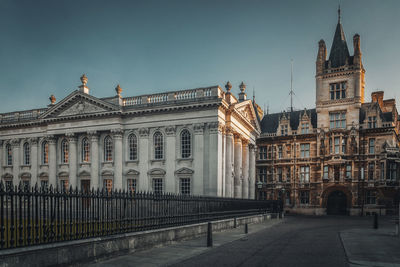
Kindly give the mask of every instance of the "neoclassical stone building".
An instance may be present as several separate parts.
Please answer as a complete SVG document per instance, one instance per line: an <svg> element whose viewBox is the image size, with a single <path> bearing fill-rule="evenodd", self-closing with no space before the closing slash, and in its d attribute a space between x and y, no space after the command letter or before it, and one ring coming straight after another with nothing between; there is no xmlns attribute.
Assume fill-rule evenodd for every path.
<svg viewBox="0 0 400 267"><path fill-rule="evenodd" d="M400 160L399 146L400 142L400 120L394 99L385 100L383 91L371 93L371 102L365 102L364 92L365 82L365 74L360 46L360 37L357 33L353 38L354 55L350 56L341 22L339 18L328 60L325 41L320 40L316 63L316 109L285 112L265 115L261 123L262 133L257 141L258 149L257 165L258 185L258 196L262 198L281 199L286 203L286 211L311 214L354 214L377 212L383 213L393 211L399 200Z"/></svg>
<svg viewBox="0 0 400 267"><path fill-rule="evenodd" d="M260 132L260 128L252 101L246 99L245 84L241 83L239 99L232 95L230 82L226 86L227 92L218 86L132 97L121 97L122 91L120 86L116 86L116 96L99 99L90 94L87 85L87 77L83 74L79 88L57 103L54 96L50 97L51 104L45 108L0 114L0 164L0 175L7 186L17 185L22 181L25 186L32 186L36 183L42 186L54 185L63 188L76 187L86 190L90 188L121 189L201 195L246 198L255 198L255 141Z"/></svg>

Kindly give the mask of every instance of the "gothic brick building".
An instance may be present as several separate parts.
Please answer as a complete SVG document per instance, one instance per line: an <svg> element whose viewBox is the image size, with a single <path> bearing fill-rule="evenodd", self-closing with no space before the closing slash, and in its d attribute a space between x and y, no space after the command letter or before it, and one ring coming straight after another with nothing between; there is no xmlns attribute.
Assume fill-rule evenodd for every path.
<svg viewBox="0 0 400 267"><path fill-rule="evenodd" d="M283 199L287 211L291 212L313 214L346 214L355 215L375 212L388 213L393 211L399 200L400 158L399 148L400 138L400 120L394 99L385 100L383 91L371 93L371 102L364 102L365 73L360 46L360 36L356 33L353 38L354 54L350 55L341 23L339 10L339 18L328 60L325 41L320 40L316 64L316 108L311 110L293 111L265 115L261 122L262 133L257 141L258 153L256 164L258 181L257 188L258 197L270 199Z"/></svg>

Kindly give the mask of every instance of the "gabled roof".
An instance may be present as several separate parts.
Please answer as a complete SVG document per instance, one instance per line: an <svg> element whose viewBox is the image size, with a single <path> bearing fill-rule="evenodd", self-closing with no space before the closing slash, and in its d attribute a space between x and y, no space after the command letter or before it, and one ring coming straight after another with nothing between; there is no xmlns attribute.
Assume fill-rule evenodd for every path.
<svg viewBox="0 0 400 267"><path fill-rule="evenodd" d="M350 63L349 60L350 55L346 41L345 35L341 24L339 20L337 25L330 52L329 61L331 62L331 66L332 68L336 68L345 65L347 60L348 63Z"/></svg>
<svg viewBox="0 0 400 267"><path fill-rule="evenodd" d="M261 132L264 133L275 133L277 130L279 125L279 121L282 116L285 112L279 112L281 113L267 114L263 117L263 118L261 122ZM286 117L290 117L290 126L292 130L297 130L300 122L300 121L302 114L303 116L304 110L297 110L299 111L294 111L286 113ZM316 109L310 109L306 111L311 120L312 127L315 128L317 127L317 116Z"/></svg>

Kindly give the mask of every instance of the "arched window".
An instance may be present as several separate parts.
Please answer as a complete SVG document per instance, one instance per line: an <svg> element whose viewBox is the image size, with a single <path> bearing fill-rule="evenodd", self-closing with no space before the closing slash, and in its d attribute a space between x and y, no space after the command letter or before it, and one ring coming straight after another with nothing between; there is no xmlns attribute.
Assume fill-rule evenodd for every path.
<svg viewBox="0 0 400 267"><path fill-rule="evenodd" d="M10 144L7 144L6 147L6 163L8 166L12 166L13 162L12 162L13 160L12 149Z"/></svg>
<svg viewBox="0 0 400 267"><path fill-rule="evenodd" d="M112 155L113 147L112 140L110 136L106 136L104 140L104 161L112 161L113 159Z"/></svg>
<svg viewBox="0 0 400 267"><path fill-rule="evenodd" d="M184 129L181 133L181 157L184 158L189 158L191 155L191 136L190 132L186 129Z"/></svg>
<svg viewBox="0 0 400 267"><path fill-rule="evenodd" d="M42 164L48 164L48 161L49 149L47 141L44 141L42 144Z"/></svg>
<svg viewBox="0 0 400 267"><path fill-rule="evenodd" d="M129 160L137 160L137 140L136 135L132 134L130 134L128 138L129 146Z"/></svg>
<svg viewBox="0 0 400 267"><path fill-rule="evenodd" d="M161 132L155 132L154 135L154 158L157 159L163 159L163 136Z"/></svg>
<svg viewBox="0 0 400 267"><path fill-rule="evenodd" d="M82 141L82 145L81 149L82 153L82 162L89 162L90 160L90 147L89 142L87 138L84 138Z"/></svg>
<svg viewBox="0 0 400 267"><path fill-rule="evenodd" d="M61 144L61 162L64 163L68 163L69 155L69 145L67 140L65 139L64 139Z"/></svg>
<svg viewBox="0 0 400 267"><path fill-rule="evenodd" d="M24 142L23 149L23 156L24 154L23 160L23 164L26 165L30 165L30 146L28 142L26 142L25 144Z"/></svg>

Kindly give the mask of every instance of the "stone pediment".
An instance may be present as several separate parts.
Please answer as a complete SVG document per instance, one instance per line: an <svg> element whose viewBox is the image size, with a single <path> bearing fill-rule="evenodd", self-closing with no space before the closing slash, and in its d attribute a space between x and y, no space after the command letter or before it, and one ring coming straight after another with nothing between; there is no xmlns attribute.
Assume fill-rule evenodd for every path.
<svg viewBox="0 0 400 267"><path fill-rule="evenodd" d="M119 107L90 95L83 93L79 91L76 91L71 94L53 106L49 108L46 112L41 115L41 118L54 118L74 116L90 114L98 114L116 111L118 111Z"/></svg>
<svg viewBox="0 0 400 267"><path fill-rule="evenodd" d="M137 176L141 173L133 169L129 169L125 174L125 175L130 176L128 175L133 176Z"/></svg>
<svg viewBox="0 0 400 267"><path fill-rule="evenodd" d="M156 168L157 169L153 169L148 171L148 175L164 175L166 174L165 170Z"/></svg>
<svg viewBox="0 0 400 267"><path fill-rule="evenodd" d="M245 101L235 104L235 111L238 113L253 125L256 129L260 131L260 128L254 108L251 101L250 100L246 100L248 101Z"/></svg>
<svg viewBox="0 0 400 267"><path fill-rule="evenodd" d="M175 170L175 174L180 175L191 175L195 172L194 171L188 168L186 168L184 167L180 169L176 171Z"/></svg>

